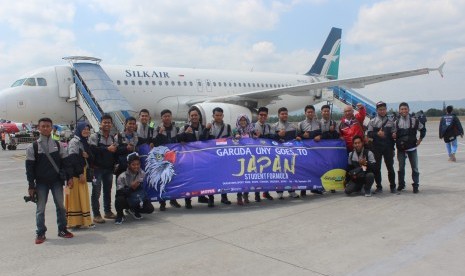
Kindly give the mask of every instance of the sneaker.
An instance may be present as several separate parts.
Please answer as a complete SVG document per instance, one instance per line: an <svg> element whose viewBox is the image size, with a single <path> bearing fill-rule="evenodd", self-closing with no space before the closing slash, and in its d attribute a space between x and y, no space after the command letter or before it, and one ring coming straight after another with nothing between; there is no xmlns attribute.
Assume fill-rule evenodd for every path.
<svg viewBox="0 0 465 276"><path fill-rule="evenodd" d="M221 202L223 204L230 205L231 204L231 200L230 202L227 197L222 197Z"/></svg>
<svg viewBox="0 0 465 276"><path fill-rule="evenodd" d="M88 224L87 229L91 229L96 228L96 224L93 223L89 225Z"/></svg>
<svg viewBox="0 0 465 276"><path fill-rule="evenodd" d="M181 205L175 200L170 200L170 205L175 208L181 208Z"/></svg>
<svg viewBox="0 0 465 276"><path fill-rule="evenodd" d="M372 194L371 190L365 192L365 197L371 197L372 195Z"/></svg>
<svg viewBox="0 0 465 276"><path fill-rule="evenodd" d="M99 215L97 216L95 216L93 220L94 223L98 223L102 224L100 223L105 223L105 220Z"/></svg>
<svg viewBox="0 0 465 276"><path fill-rule="evenodd" d="M161 211L166 211L166 203L161 203L159 209Z"/></svg>
<svg viewBox="0 0 465 276"><path fill-rule="evenodd" d="M127 211L134 219L139 220L143 218L141 214L138 212L132 209L128 209Z"/></svg>
<svg viewBox="0 0 465 276"><path fill-rule="evenodd" d="M392 193L396 193L396 187L395 186L391 186L390 188L390 192Z"/></svg>
<svg viewBox="0 0 465 276"><path fill-rule="evenodd" d="M270 200L271 200L275 199L268 193L270 192L265 192L262 194L263 198Z"/></svg>
<svg viewBox="0 0 465 276"><path fill-rule="evenodd" d="M456 162L455 152L454 154L453 152L450 156L450 161L455 162Z"/></svg>
<svg viewBox="0 0 465 276"><path fill-rule="evenodd" d="M289 196L292 198L299 198L299 194L298 196L295 192L289 192Z"/></svg>
<svg viewBox="0 0 465 276"><path fill-rule="evenodd" d="M284 198L283 193L278 193L278 199L280 200L284 200Z"/></svg>
<svg viewBox="0 0 465 276"><path fill-rule="evenodd" d="M46 238L45 234L41 234L43 235L37 235L35 240L35 244L42 244L46 239Z"/></svg>
<svg viewBox="0 0 465 276"><path fill-rule="evenodd" d="M185 201L185 208L188 209L192 209L193 208L190 199L189 201Z"/></svg>
<svg viewBox="0 0 465 276"><path fill-rule="evenodd" d="M116 216L113 212L109 211L111 212L106 212L104 216L105 219L116 219Z"/></svg>
<svg viewBox="0 0 465 276"><path fill-rule="evenodd" d="M115 225L121 225L123 223L124 219L124 217L117 217L115 220Z"/></svg>
<svg viewBox="0 0 465 276"><path fill-rule="evenodd" d="M405 190L405 185L401 185L399 184L397 188L397 192L398 190L399 192L403 190L404 188Z"/></svg>
<svg viewBox="0 0 465 276"><path fill-rule="evenodd" d="M205 196L199 196L198 199L198 203L207 203L208 205L208 198Z"/></svg>
<svg viewBox="0 0 465 276"><path fill-rule="evenodd" d="M377 187L374 193L382 193L383 191L382 187Z"/></svg>
<svg viewBox="0 0 465 276"><path fill-rule="evenodd" d="M66 238L72 238L75 236L72 233L65 229L65 230L60 231L58 234L59 237Z"/></svg>
<svg viewBox="0 0 465 276"><path fill-rule="evenodd" d="M413 186L413 193L417 194L418 192L419 194L419 190L418 186Z"/></svg>

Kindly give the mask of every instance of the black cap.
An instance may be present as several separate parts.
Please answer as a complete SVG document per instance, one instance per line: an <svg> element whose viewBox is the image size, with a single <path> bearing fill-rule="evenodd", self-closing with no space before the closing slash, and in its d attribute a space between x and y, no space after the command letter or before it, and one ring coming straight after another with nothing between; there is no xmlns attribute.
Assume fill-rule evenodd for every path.
<svg viewBox="0 0 465 276"><path fill-rule="evenodd" d="M376 108L382 107L386 107L386 103L381 101L380 101L376 103Z"/></svg>

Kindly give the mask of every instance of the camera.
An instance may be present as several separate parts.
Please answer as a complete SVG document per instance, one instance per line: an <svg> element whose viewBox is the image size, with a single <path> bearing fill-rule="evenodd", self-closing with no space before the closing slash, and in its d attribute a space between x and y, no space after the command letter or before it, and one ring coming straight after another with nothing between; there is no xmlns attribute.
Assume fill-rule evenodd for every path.
<svg viewBox="0 0 465 276"><path fill-rule="evenodd" d="M37 197L37 193L34 193L33 196L24 196L23 198L25 202L25 203L30 202L37 203L38 199Z"/></svg>

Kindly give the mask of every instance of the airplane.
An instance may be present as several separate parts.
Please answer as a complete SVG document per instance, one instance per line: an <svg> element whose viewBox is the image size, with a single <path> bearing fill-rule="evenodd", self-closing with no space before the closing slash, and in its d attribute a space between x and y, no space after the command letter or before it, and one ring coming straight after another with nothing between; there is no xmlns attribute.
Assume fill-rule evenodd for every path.
<svg viewBox="0 0 465 276"><path fill-rule="evenodd" d="M100 65L101 60L97 58L73 56L65 58L71 65L59 65L37 69L21 77L10 87L0 92L0 117L26 122L36 121L41 117L50 117L54 122L70 124L85 113L94 128L98 127L99 117L104 113L120 111L129 111L136 115L140 109L145 108L151 112L152 118L157 119L160 111L164 109L171 109L174 121L186 121L188 109L192 106L197 106L201 111L204 124L208 122L215 107L223 108L225 122L235 124L237 114L246 114L255 120L258 107L267 106L273 115L282 106L288 107L289 112L303 109L305 105L328 101L336 101L354 106L358 101L373 106L373 102L356 94L351 88L362 88L366 85L438 71L442 77L444 62L438 68L428 68L342 79L338 79L341 38L342 30L333 26L317 58L309 71L302 75L201 69L114 65ZM87 69L96 71L89 75ZM84 93L80 91L91 90Z"/></svg>

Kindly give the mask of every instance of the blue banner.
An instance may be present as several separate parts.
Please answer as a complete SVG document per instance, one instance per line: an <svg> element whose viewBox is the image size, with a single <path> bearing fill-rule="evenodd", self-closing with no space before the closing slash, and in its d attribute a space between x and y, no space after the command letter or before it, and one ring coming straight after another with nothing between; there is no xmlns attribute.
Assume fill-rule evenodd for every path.
<svg viewBox="0 0 465 276"><path fill-rule="evenodd" d="M251 192L264 191L311 189L341 189L345 178L345 170L347 166L347 155L344 141L339 139L316 142L312 140L294 141L282 143L267 139L244 138L239 140L229 139L220 139L187 143L173 144L153 148L149 153L145 162L146 178L143 185L152 201L156 201L161 198L165 200L221 193Z"/></svg>

